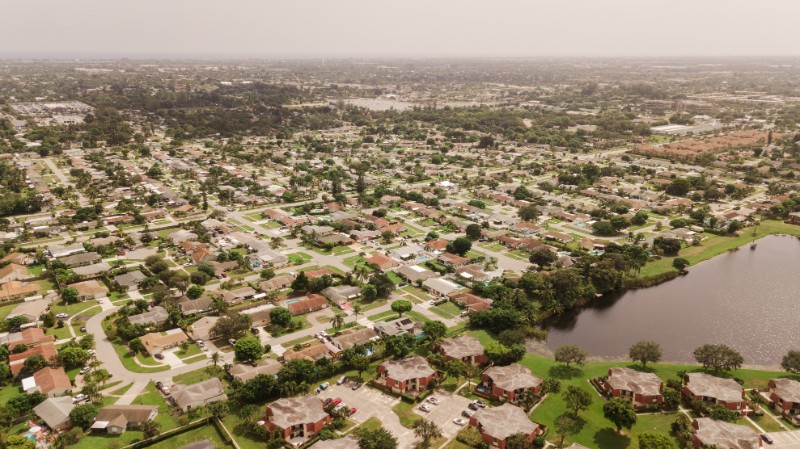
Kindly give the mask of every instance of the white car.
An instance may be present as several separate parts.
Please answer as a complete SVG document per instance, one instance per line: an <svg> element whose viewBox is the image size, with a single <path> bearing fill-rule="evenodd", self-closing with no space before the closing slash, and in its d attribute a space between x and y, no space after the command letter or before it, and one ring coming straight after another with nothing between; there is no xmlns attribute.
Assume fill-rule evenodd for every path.
<svg viewBox="0 0 800 449"><path fill-rule="evenodd" d="M60 313L56 315L56 318L67 318L70 316L66 313Z"/></svg>
<svg viewBox="0 0 800 449"><path fill-rule="evenodd" d="M440 401L436 397L432 396L428 398L427 401L431 403L431 404L438 405Z"/></svg>
<svg viewBox="0 0 800 449"><path fill-rule="evenodd" d="M423 404L419 406L419 409L425 412L429 412L431 411L431 407L430 406L426 404Z"/></svg>
<svg viewBox="0 0 800 449"><path fill-rule="evenodd" d="M452 422L459 426L463 426L467 424L467 421L462 418L455 418Z"/></svg>
<svg viewBox="0 0 800 449"><path fill-rule="evenodd" d="M74 397L73 398L73 402L75 403L79 402L85 398L85 395L81 393Z"/></svg>
<svg viewBox="0 0 800 449"><path fill-rule="evenodd" d="M89 370L89 367L84 367L79 371L79 375L80 373L81 375L85 373Z"/></svg>

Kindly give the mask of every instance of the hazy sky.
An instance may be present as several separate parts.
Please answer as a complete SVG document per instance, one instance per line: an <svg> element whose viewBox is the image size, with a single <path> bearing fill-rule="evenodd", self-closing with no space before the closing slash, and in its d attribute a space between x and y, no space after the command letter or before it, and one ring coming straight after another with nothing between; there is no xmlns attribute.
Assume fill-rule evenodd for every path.
<svg viewBox="0 0 800 449"><path fill-rule="evenodd" d="M504 57L547 56L762 56L800 54L800 0L484 0L216 0L3 0L0 6L3 18L0 28L0 57L101 56L105 57L194 56L312 57L451 56Z"/></svg>

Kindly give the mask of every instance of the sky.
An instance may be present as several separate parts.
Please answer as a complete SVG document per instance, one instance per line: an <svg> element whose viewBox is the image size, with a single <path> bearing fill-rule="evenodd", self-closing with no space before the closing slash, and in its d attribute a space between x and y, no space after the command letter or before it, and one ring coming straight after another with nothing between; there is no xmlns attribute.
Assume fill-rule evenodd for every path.
<svg viewBox="0 0 800 449"><path fill-rule="evenodd" d="M146 58L192 57L203 58L236 58L467 57L495 57L796 56L800 53L800 1L790 0L446 0L2 0L0 35L0 58L117 57Z"/></svg>

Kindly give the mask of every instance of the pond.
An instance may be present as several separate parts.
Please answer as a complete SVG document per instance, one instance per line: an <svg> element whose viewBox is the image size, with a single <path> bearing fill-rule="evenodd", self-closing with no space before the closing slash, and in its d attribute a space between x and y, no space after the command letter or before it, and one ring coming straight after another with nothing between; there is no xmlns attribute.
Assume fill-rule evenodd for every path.
<svg viewBox="0 0 800 449"><path fill-rule="evenodd" d="M800 349L800 239L786 236L769 236L758 241L755 249L745 246L689 268L689 274L651 288L630 291L598 300L589 307L561 317L550 325L547 348L551 350L565 344L576 344L588 351L591 356L625 359L630 345L639 340L654 340L662 345L664 361L693 362L692 349L706 343L724 343L738 350L749 365L778 366L788 349Z"/></svg>

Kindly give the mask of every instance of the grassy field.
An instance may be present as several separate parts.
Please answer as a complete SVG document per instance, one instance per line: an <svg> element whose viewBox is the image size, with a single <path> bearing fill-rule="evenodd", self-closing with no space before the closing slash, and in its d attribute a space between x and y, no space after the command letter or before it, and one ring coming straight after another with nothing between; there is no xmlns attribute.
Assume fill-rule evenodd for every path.
<svg viewBox="0 0 800 449"><path fill-rule="evenodd" d="M571 370L565 370L552 359L540 355L528 353L521 362L537 376L543 378L556 378L560 380L562 391L571 385L593 392L593 403L588 409L580 413L583 425L579 433L567 440L567 445L573 442L600 449L636 448L638 444L637 436L645 432L670 434L670 426L676 417L675 413L639 415L636 425L623 436L617 435L609 422L603 417L602 408L603 401L589 383L588 379L608 374L608 368L622 366L635 366L630 362L625 361L609 362L591 362ZM566 412L566 406L560 394L554 394L546 397L542 402L530 415L534 421L552 427L555 418ZM769 379L786 375L785 373L759 370L741 369L731 372L733 376L743 380L745 388L765 388ZM697 365L672 364L660 363L653 366L653 372L663 380L678 379L678 372L700 369ZM491 336L482 331L470 332L485 345L494 340Z"/></svg>
<svg viewBox="0 0 800 449"><path fill-rule="evenodd" d="M289 261L295 265L303 265L310 262L313 258L312 256L306 253L302 252L298 252L287 255Z"/></svg>
<svg viewBox="0 0 800 449"><path fill-rule="evenodd" d="M152 449L173 449L180 448L191 443L207 439L211 441L215 448L231 448L232 446L226 442L215 425L211 424L184 432L152 445L147 448Z"/></svg>
<svg viewBox="0 0 800 449"><path fill-rule="evenodd" d="M703 234L704 238L698 246L692 246L681 249L678 256L687 259L693 265L712 258L735 248L748 244L754 240L770 235L785 234L800 237L800 226L789 224L774 220L765 220L758 226L755 237L753 237L753 227L740 230L737 236L720 236L712 234ZM672 265L674 257L662 257L661 259L648 263L641 271L639 276L644 278L659 275L673 270Z"/></svg>

